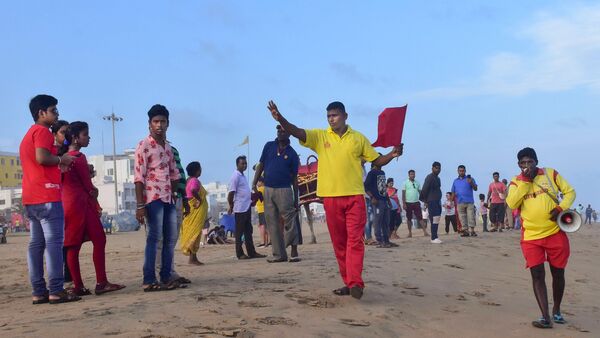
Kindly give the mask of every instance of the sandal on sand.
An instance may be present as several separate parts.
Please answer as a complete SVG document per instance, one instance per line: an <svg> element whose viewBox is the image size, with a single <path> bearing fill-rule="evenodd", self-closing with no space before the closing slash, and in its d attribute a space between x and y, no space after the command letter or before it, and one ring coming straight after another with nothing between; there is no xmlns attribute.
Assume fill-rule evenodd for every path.
<svg viewBox="0 0 600 338"><path fill-rule="evenodd" d="M145 287L143 287L143 291L145 292L149 292L168 291L176 289L174 288L170 288L166 285L163 285L155 282Z"/></svg>
<svg viewBox="0 0 600 338"><path fill-rule="evenodd" d="M553 319L554 323L561 324L565 324L566 322L566 321L560 313L558 313L553 315Z"/></svg>
<svg viewBox="0 0 600 338"><path fill-rule="evenodd" d="M97 295L101 295L105 293L121 290L127 286L122 285L109 283L108 282L103 286L99 286L97 285L95 289L95 294Z"/></svg>
<svg viewBox="0 0 600 338"><path fill-rule="evenodd" d="M547 320L542 317L542 318L539 319L535 321L532 321L532 325L537 328L548 329L546 328L551 328L553 327L552 323L547 321Z"/></svg>
<svg viewBox="0 0 600 338"><path fill-rule="evenodd" d="M49 303L52 304L58 304L77 301L81 300L81 297L80 297L64 290L59 293L52 295L60 298L56 299L49 299Z"/></svg>
<svg viewBox="0 0 600 338"><path fill-rule="evenodd" d="M49 297L47 293L46 294L42 296L37 296L41 298L31 300L33 301L32 302L32 306L33 305L45 304L49 302Z"/></svg>
<svg viewBox="0 0 600 338"><path fill-rule="evenodd" d="M333 293L336 295L341 296L345 296L350 295L350 289L348 287L344 286L344 287L337 289L333 290Z"/></svg>
<svg viewBox="0 0 600 338"><path fill-rule="evenodd" d="M175 280L177 281L181 284L190 284L191 282L192 281L184 277L179 277L179 278Z"/></svg>
<svg viewBox="0 0 600 338"><path fill-rule="evenodd" d="M302 260L300 258L296 256L297 257L292 257L287 261L292 263L299 262Z"/></svg>
<svg viewBox="0 0 600 338"><path fill-rule="evenodd" d="M80 288L74 288L67 290L67 292L82 297L80 296L84 296L91 295L92 294L90 290L84 287Z"/></svg>
<svg viewBox="0 0 600 338"><path fill-rule="evenodd" d="M166 288L170 290L181 288L186 288L189 286L186 284L184 284L177 280L175 280L166 284Z"/></svg>

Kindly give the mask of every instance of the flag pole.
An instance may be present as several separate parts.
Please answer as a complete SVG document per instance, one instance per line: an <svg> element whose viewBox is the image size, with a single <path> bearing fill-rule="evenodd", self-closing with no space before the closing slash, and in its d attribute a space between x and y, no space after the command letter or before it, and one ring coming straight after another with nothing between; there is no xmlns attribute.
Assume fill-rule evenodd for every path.
<svg viewBox="0 0 600 338"><path fill-rule="evenodd" d="M250 157L250 147L249 134L248 137L247 149L248 159L248 168L247 166L248 173L248 177L250 177L251 164Z"/></svg>

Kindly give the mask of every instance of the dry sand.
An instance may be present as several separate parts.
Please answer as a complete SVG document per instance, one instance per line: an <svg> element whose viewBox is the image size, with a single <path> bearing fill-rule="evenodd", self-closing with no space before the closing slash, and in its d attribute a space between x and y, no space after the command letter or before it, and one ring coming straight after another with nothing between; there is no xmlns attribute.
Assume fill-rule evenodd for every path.
<svg viewBox="0 0 600 338"><path fill-rule="evenodd" d="M540 316L531 288L530 277L520 252L518 232L482 234L477 238L460 238L455 235L442 235L443 245L432 245L425 237L398 240L399 248L383 249L367 246L364 277L367 286L363 300L334 296L331 290L342 285L325 225L316 226L319 244L301 246L302 262L271 264L262 259L238 261L233 258L233 245L202 247L199 254L206 266L187 266L185 257L176 251L177 272L193 281L189 288L166 292L143 293L140 285L145 231L108 235L107 269L110 281L127 284L127 289L102 296L87 296L81 302L58 305L31 305L26 256L28 236L10 236L8 245L0 245L0 336L5 337L77 337L100 336L133 337L220 337L224 336L255 337L540 337L600 337L600 265L597 260L600 255L600 224L585 226L577 233L570 236L572 253L567 272L567 289L563 303L563 313L569 323L550 330L534 329L529 323ZM91 244L87 243L81 253L82 271L87 287L94 288L94 278L91 260ZM268 254L270 248L258 250ZM402 236L406 236L404 224Z"/></svg>

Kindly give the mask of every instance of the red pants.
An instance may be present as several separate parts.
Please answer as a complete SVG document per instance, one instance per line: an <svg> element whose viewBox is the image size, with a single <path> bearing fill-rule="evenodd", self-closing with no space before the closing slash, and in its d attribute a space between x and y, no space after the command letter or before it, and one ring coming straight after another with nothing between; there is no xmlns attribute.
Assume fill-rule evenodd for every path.
<svg viewBox="0 0 600 338"><path fill-rule="evenodd" d="M346 286L349 287L357 286L364 287L364 283L362 279L362 275L364 255L364 244L362 238L364 233L366 221L366 209L365 200L363 195L352 195L354 196L328 197L323 198L326 219L335 254L337 259L341 276Z"/></svg>
<svg viewBox="0 0 600 338"><path fill-rule="evenodd" d="M107 283L107 279L105 267L105 253L106 237L104 230L101 226L86 226L85 233L91 241L93 245L93 260L96 273L96 280L98 285L103 285ZM80 271L79 258L79 252L81 248L81 244L66 247L66 260L73 280L74 288L80 289L84 287Z"/></svg>

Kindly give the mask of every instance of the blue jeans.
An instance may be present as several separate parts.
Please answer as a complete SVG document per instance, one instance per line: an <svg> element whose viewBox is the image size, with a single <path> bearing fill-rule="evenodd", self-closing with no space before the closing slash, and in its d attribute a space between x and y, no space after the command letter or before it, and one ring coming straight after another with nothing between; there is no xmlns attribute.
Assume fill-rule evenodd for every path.
<svg viewBox="0 0 600 338"><path fill-rule="evenodd" d="M365 239L370 240L372 237L372 230L373 210L372 205L369 198L365 198L366 202L367 210L367 221L365 227Z"/></svg>
<svg viewBox="0 0 600 338"><path fill-rule="evenodd" d="M63 289L64 278L63 271L64 218L64 213L61 201L48 203L30 205L26 205L25 210L30 222L30 240L28 250L28 256L29 276L33 291L32 295L37 297L46 295L47 293L54 294L60 293ZM46 263L48 271L48 289L44 277L44 251L46 258Z"/></svg>
<svg viewBox="0 0 600 338"><path fill-rule="evenodd" d="M431 240L438 238L438 227L442 210L441 204L441 200L437 201L431 201L427 202L429 214L429 218L431 223Z"/></svg>
<svg viewBox="0 0 600 338"><path fill-rule="evenodd" d="M178 231L176 209L174 204L166 203L160 200L156 200L146 205L147 219L146 223L147 229L146 247L145 247L143 271L143 284L147 285L158 282L155 273L158 242L162 240L161 261L160 276L161 282L166 283L170 281L175 247L177 239L177 229Z"/></svg>
<svg viewBox="0 0 600 338"><path fill-rule="evenodd" d="M389 243L389 236L390 232L389 227L389 209L385 200L379 200L377 205L373 205L373 224L375 228L375 234L376 240L380 243L385 244Z"/></svg>

